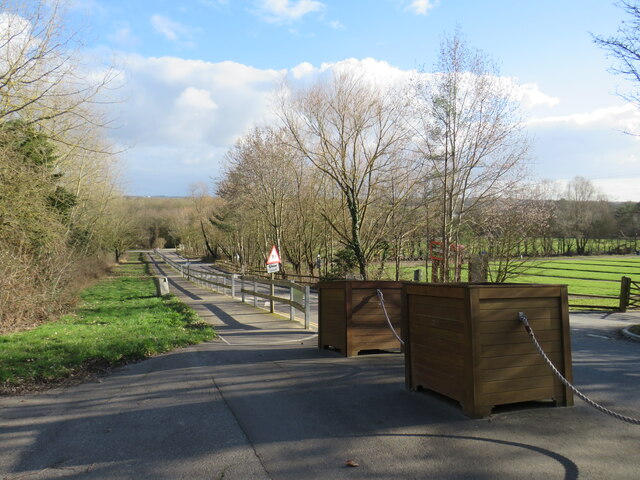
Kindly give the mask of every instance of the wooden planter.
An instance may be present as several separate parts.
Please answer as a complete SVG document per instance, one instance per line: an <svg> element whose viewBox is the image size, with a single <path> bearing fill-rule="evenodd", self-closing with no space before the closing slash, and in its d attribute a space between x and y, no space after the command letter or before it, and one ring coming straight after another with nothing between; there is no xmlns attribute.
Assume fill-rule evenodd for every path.
<svg viewBox="0 0 640 480"><path fill-rule="evenodd" d="M384 315L377 293L377 288L382 291L387 311L391 321L399 336L402 310L402 282L345 281L323 282L318 284L319 294L319 325L318 348L335 348L348 357L358 355L359 352L367 350L383 350L398 349L400 344L391 331Z"/></svg>
<svg viewBox="0 0 640 480"><path fill-rule="evenodd" d="M495 405L551 399L558 405L573 405L572 392L557 379L535 348L518 317L520 310L526 315L539 342L559 371L570 381L572 377L567 289L565 285L465 284L405 284L403 295L404 302L403 321L406 361L406 384L411 390L421 387L435 391L458 401L466 415L473 417L487 416Z"/></svg>

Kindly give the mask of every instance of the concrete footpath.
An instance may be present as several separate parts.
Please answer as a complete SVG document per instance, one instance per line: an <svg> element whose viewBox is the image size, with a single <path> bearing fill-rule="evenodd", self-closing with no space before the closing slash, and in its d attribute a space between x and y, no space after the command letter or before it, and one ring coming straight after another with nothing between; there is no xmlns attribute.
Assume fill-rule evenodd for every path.
<svg viewBox="0 0 640 480"><path fill-rule="evenodd" d="M314 333L226 297L191 285L159 265L170 279L172 291L195 308L205 320L215 325L222 339L174 351L121 369L95 382L39 394L0 398L0 479L7 479L341 479L640 479L640 426L629 425L599 413L576 399L575 407L557 408L534 406L499 409L489 419L469 420L455 403L434 394L407 391L404 386L404 364L402 354L370 355L347 359L328 351L319 351ZM637 315L572 314L572 335L575 383L595 400L626 415L640 416L640 345L618 335L619 327L640 321ZM358 464L357 468L345 466L348 460Z"/></svg>

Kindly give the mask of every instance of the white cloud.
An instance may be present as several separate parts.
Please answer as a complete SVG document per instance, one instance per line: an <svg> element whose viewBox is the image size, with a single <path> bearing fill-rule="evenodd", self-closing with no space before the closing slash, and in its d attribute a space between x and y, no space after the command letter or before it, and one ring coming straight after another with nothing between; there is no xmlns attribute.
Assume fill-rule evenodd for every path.
<svg viewBox="0 0 640 480"><path fill-rule="evenodd" d="M615 106L597 109L590 112L558 116L550 116L541 118L531 119L526 123L530 126L551 128L564 125L582 129L604 128L617 130L634 133L640 132L640 112L633 104L625 104L623 105Z"/></svg>
<svg viewBox="0 0 640 480"><path fill-rule="evenodd" d="M294 67L290 71L292 76L296 79L301 79L318 71L315 68L310 62L304 62Z"/></svg>
<svg viewBox="0 0 640 480"><path fill-rule="evenodd" d="M258 0L258 6L259 14L261 14L265 20L272 23L291 22L299 19L310 13L323 11L325 7L324 3L314 0L300 0L296 1L288 0Z"/></svg>
<svg viewBox="0 0 640 480"><path fill-rule="evenodd" d="M276 121L271 103L285 76L295 85L304 85L329 75L332 70L356 70L368 78L389 82L409 77L410 73L373 59L356 60L352 59L315 66L309 63L302 63L288 70L271 70L259 69L233 62L215 63L171 57L147 58L137 55L131 55L123 59L123 77L120 92L128 100L120 105L119 120L120 128L112 131L112 138L118 145L129 148L126 154L133 189L132 193L187 195L189 182L208 181L219 173L224 155L237 139L253 125ZM151 185L138 181L138 177L151 178ZM179 174L168 174L162 180L159 169Z"/></svg>
<svg viewBox="0 0 640 480"><path fill-rule="evenodd" d="M388 85L407 85L411 78L417 72L413 71L402 70L391 65L389 63L371 58L359 59L350 58L334 63L322 63L319 67L315 67L308 62L304 62L296 66L289 70L290 74L289 77L302 82L300 83L307 84L327 76L333 72L352 72L362 76L362 78L372 82Z"/></svg>
<svg viewBox="0 0 640 480"><path fill-rule="evenodd" d="M539 90L538 84L530 83L517 85L515 94L516 98L521 104L525 108L529 109L535 106L543 105L552 107L556 105L561 101L558 98L549 96Z"/></svg>
<svg viewBox="0 0 640 480"><path fill-rule="evenodd" d="M406 10L410 11L418 15L427 15L429 11L436 7L439 3L439 0L412 0L410 4L406 8Z"/></svg>
<svg viewBox="0 0 640 480"><path fill-rule="evenodd" d="M186 39L184 38L190 39L192 35L191 30L186 26L163 15L155 14L150 19L151 24L155 31L163 36L167 39L174 42Z"/></svg>
<svg viewBox="0 0 640 480"><path fill-rule="evenodd" d="M128 99L122 106L118 116L121 127L112 133L113 138L120 146L131 146L128 156L133 164L147 165L151 162L165 161L171 163L177 168L184 164L199 165L202 171L212 176L218 170L222 152L231 147L237 138L253 124L263 122L270 113L269 105L273 92L281 82L284 72L272 70L261 70L232 62L213 63L172 57L146 58L136 55L129 55L123 62L123 79L120 92ZM142 152L154 152L154 158L145 158ZM210 156L211 151L219 154L214 163Z"/></svg>
<svg viewBox="0 0 640 480"><path fill-rule="evenodd" d="M213 110L219 106L212 100L210 91L204 89L200 89L192 87L188 87L184 90L183 90L176 100L176 104L179 108L199 110Z"/></svg>
<svg viewBox="0 0 640 480"><path fill-rule="evenodd" d="M130 148L127 154L130 178L136 179L132 193L186 195L190 183L209 180L220 173L224 155L237 139L254 125L275 121L272 101L284 78L294 87L307 85L328 77L334 71L354 71L369 81L399 86L406 85L417 72L398 69L386 62L373 59L346 59L339 62L316 65L304 62L285 70L259 69L233 62L216 63L171 57L153 58L131 55L123 62L123 80L120 93L128 100L120 105L119 128L111 134L119 145ZM572 178L576 175L604 179L611 177L625 179L640 176L640 158L635 137L621 134L612 127L627 125L632 118L638 119L638 113L627 105L587 113L531 120L532 154L537 160L537 178ZM529 84L516 91L523 105L553 105L556 100L542 93L536 85ZM632 182L614 184L612 180L601 184L612 199L612 191L619 190L621 199L640 199L640 189L632 196ZM162 176L160 170L168 172Z"/></svg>

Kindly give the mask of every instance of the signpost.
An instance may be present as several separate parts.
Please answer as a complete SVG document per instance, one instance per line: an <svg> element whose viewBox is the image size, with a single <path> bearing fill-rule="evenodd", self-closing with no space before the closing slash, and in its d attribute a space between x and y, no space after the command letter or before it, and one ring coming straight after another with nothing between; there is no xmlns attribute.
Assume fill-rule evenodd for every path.
<svg viewBox="0 0 640 480"><path fill-rule="evenodd" d="M278 251L275 245L273 245L270 253L266 262L267 268L267 272L271 274L271 280L274 280L274 274L280 270L281 259L279 255ZM273 298L275 294L274 288L274 284L272 282L270 285L270 296L272 297L270 300L270 313L274 313L274 303Z"/></svg>

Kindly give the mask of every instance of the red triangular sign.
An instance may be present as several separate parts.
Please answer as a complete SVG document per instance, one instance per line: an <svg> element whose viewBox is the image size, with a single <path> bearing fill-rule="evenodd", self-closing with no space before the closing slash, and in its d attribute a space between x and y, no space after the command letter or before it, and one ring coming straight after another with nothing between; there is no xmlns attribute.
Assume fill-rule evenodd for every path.
<svg viewBox="0 0 640 480"><path fill-rule="evenodd" d="M276 247L275 244L272 248L268 258L266 264L270 265L273 264L281 263L281 260Z"/></svg>

